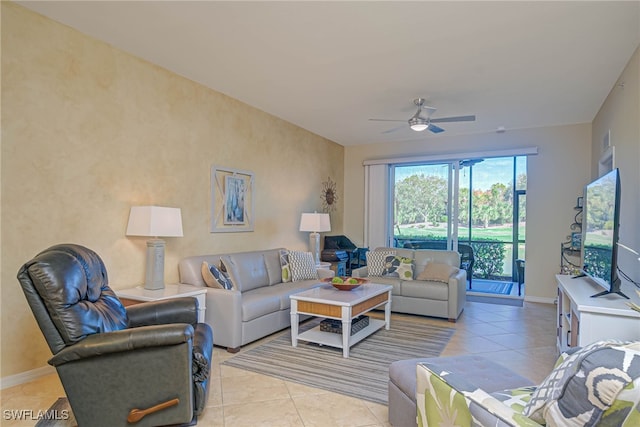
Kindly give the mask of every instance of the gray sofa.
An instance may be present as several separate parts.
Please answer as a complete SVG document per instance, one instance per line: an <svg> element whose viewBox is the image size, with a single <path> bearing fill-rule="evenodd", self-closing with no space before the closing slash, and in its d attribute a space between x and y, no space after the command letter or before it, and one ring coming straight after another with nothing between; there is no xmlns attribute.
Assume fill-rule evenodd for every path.
<svg viewBox="0 0 640 427"><path fill-rule="evenodd" d="M468 381L488 392L494 392L534 385L531 381L479 355L462 355L458 356L410 359L393 362L389 367L388 416L390 424L396 427L418 427L416 418L417 410L416 402L417 378L421 373L417 369L418 365L436 366L439 368L438 372L447 371L463 377ZM424 385L418 390L424 395Z"/></svg>
<svg viewBox="0 0 640 427"><path fill-rule="evenodd" d="M207 287L205 319L214 331L214 345L225 347L231 352L237 352L241 346L290 326L290 295L320 285L320 280L305 280L282 283L282 273L279 249L224 254L192 256L182 259L179 263L179 272L180 282L197 286L206 286L201 270L203 261L211 265L218 266L223 259L233 284L233 290ZM318 268L319 279L333 277L333 270Z"/></svg>
<svg viewBox="0 0 640 427"><path fill-rule="evenodd" d="M369 278L372 282L393 285L391 311L397 312L445 318L454 323L463 310L466 299L466 271L462 269L444 279L449 281L423 280L416 280L429 263L444 264L454 267L460 267L460 254L456 251L379 247L374 251L393 251L398 256L413 259L413 280L404 280L398 277L386 276L369 276L369 266L359 268L352 271L353 277Z"/></svg>

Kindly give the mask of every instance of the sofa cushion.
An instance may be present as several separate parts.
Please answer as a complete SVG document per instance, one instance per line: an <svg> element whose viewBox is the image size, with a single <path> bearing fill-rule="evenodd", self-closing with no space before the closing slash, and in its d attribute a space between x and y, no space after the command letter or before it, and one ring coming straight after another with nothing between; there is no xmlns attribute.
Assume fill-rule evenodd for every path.
<svg viewBox="0 0 640 427"><path fill-rule="evenodd" d="M214 265L209 265L207 261L203 261L201 269L203 279L208 287L219 288L228 290L233 288L233 284L229 278Z"/></svg>
<svg viewBox="0 0 640 427"><path fill-rule="evenodd" d="M435 281L429 281L416 280L412 281L402 281L402 296L415 298L419 298L432 300L447 301L449 298L449 285L446 283Z"/></svg>
<svg viewBox="0 0 640 427"><path fill-rule="evenodd" d="M264 255L264 251L249 252L230 254L221 256L221 260L224 264L231 280L238 291L243 292L264 286L268 286L270 283L269 277L265 263Z"/></svg>
<svg viewBox="0 0 640 427"><path fill-rule="evenodd" d="M269 288L273 295L277 295L280 301L280 310L290 310L290 295L301 292L315 287L322 286L322 284L316 280L303 280L295 282L295 286L293 286L289 283L283 283L274 285Z"/></svg>
<svg viewBox="0 0 640 427"><path fill-rule="evenodd" d="M416 279L423 281L436 281L448 283L450 277L458 272L459 268L453 266L448 264L437 262L428 262L424 269L418 275Z"/></svg>
<svg viewBox="0 0 640 427"><path fill-rule="evenodd" d="M270 286L266 286L248 291L242 292L242 321L247 322L266 315L279 311L281 306L280 297L277 290L275 290Z"/></svg>
<svg viewBox="0 0 640 427"><path fill-rule="evenodd" d="M401 288L402 280L396 277L384 276L369 278L370 282L378 284L391 285L392 287L392 295L402 295Z"/></svg>
<svg viewBox="0 0 640 427"><path fill-rule="evenodd" d="M383 276L385 272L385 268L386 266L385 262L388 255L395 255L396 252L392 250L378 250L374 251L370 251L366 253L367 264L368 268L368 276Z"/></svg>
<svg viewBox="0 0 640 427"><path fill-rule="evenodd" d="M289 260L292 278L293 281L318 279L317 268L311 252L293 251L289 251Z"/></svg>
<svg viewBox="0 0 640 427"><path fill-rule="evenodd" d="M461 355L459 356L421 358L402 360L391 363L389 367L389 379L404 393L414 399L416 391L416 368L419 363L424 363L428 365L436 365L438 370L455 373L466 378L476 386L488 392L492 392L524 386L532 386L531 381L515 373L480 355Z"/></svg>
<svg viewBox="0 0 640 427"><path fill-rule="evenodd" d="M624 343L614 340L596 342L577 350L571 350L562 354L556 367L539 386L526 407L523 414L537 422L567 426L588 426L597 425L605 411L611 407L620 392L636 379L640 377L640 342Z"/></svg>
<svg viewBox="0 0 640 427"><path fill-rule="evenodd" d="M279 255L281 270L281 274L282 282L285 283L292 281L289 259L289 251L282 249L284 250L280 250Z"/></svg>

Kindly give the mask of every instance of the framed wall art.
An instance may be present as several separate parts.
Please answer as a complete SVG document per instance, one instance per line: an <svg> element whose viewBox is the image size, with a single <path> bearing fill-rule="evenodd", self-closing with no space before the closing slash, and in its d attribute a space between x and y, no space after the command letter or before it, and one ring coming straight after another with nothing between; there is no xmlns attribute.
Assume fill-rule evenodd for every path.
<svg viewBox="0 0 640 427"><path fill-rule="evenodd" d="M211 169L211 232L241 232L254 230L254 219L253 192L254 174L249 171L225 168L213 165Z"/></svg>

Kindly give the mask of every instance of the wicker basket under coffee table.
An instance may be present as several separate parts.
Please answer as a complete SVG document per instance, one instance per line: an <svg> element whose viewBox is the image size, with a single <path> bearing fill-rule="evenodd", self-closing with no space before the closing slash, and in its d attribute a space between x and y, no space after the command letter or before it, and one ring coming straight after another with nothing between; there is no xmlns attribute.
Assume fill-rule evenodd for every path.
<svg viewBox="0 0 640 427"><path fill-rule="evenodd" d="M326 285L291 295L291 334L293 347L297 347L298 340L311 342L343 349L343 358L349 358L349 348L384 326L388 330L390 326L391 286L372 283L368 283L350 291L339 291L330 285ZM326 332L321 330L319 326L299 334L298 332L299 314L304 314L331 319L339 319L342 323L342 333ZM368 326L350 335L352 320L361 315L384 305L385 315L384 320L370 318Z"/></svg>

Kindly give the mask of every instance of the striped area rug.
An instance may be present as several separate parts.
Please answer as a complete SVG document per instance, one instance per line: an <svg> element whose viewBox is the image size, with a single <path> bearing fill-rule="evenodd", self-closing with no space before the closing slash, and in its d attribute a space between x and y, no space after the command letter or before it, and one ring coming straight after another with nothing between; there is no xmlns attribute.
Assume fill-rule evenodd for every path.
<svg viewBox="0 0 640 427"><path fill-rule="evenodd" d="M394 361L413 358L439 356L454 332L454 328L422 324L418 322L406 321L392 319L390 330L381 329L351 348L349 358L343 358L341 349L299 341L296 348L292 347L291 342L290 330L260 346L240 353L222 363L224 365L235 367L314 387L331 391L382 404L387 404L388 388L388 366ZM309 329L318 324L319 319L314 319L300 325L300 332Z"/></svg>

